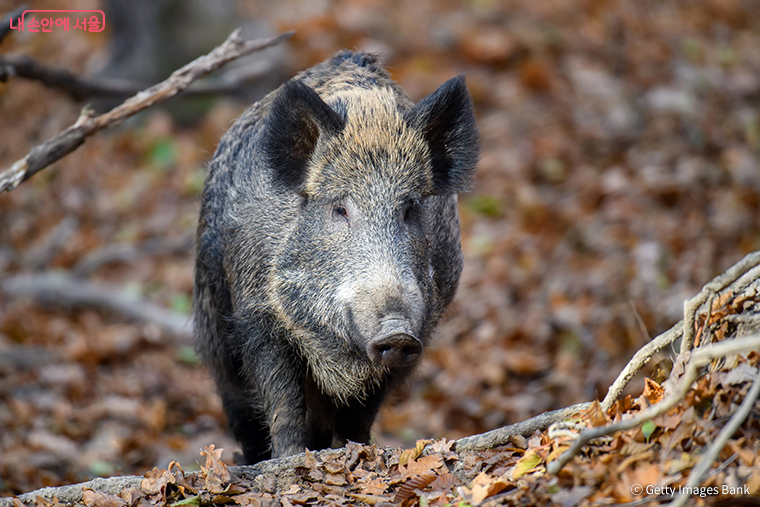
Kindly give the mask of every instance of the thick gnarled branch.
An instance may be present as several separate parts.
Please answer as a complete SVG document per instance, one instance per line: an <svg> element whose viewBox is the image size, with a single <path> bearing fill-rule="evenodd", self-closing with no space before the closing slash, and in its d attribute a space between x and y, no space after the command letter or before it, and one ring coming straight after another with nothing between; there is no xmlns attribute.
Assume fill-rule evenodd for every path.
<svg viewBox="0 0 760 507"><path fill-rule="evenodd" d="M462 438L456 441L454 445L455 452L462 452L483 450L509 444L512 437L519 436L527 438L537 431L543 431L553 424L578 416L590 406L590 402L578 404L565 408L543 413L525 421L493 430L485 433Z"/></svg>

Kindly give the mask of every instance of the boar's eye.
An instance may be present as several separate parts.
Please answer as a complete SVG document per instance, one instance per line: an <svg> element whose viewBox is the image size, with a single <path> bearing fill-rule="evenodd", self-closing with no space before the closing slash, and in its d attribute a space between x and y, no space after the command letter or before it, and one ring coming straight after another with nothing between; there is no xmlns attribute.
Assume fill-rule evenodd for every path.
<svg viewBox="0 0 760 507"><path fill-rule="evenodd" d="M336 218L342 218L348 221L348 214L346 208L342 205L338 204L333 207L333 216Z"/></svg>
<svg viewBox="0 0 760 507"><path fill-rule="evenodd" d="M405 205L404 210L404 221L408 222L415 217L417 212L417 208L416 204L412 201L408 201Z"/></svg>

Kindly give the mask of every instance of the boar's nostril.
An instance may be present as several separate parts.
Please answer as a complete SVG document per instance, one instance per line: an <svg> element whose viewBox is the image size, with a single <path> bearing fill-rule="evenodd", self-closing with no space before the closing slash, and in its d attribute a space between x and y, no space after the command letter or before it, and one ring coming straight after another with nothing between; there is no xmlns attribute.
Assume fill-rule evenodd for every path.
<svg viewBox="0 0 760 507"><path fill-rule="evenodd" d="M416 337L403 333L396 333L394 334L381 336L377 337L370 342L367 347L367 352L372 362L379 366L394 367L402 367L411 365L420 357L422 350L422 344Z"/></svg>

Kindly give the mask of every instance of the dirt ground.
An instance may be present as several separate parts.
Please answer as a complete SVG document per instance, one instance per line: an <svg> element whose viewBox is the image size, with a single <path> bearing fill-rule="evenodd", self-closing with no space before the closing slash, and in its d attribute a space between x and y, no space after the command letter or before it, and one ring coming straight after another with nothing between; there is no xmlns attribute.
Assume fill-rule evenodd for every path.
<svg viewBox="0 0 760 507"><path fill-rule="evenodd" d="M297 29L284 58L286 77L344 48L381 52L393 76L416 102L449 78L463 72L475 100L483 152L473 192L460 197L465 267L458 294L415 376L384 406L374 429L378 445L409 446L418 438L457 438L516 422L545 411L601 397L635 350L682 318L682 302L749 251L760 250L760 2L751 0L657 1L360 0L240 2L241 19L263 19L274 31ZM87 309L67 310L0 295L0 496L101 476L141 473L176 459L191 470L202 447L212 444L225 449L223 460L229 464L237 445L229 437L214 386L188 344L117 315ZM139 254L99 266L85 279L117 286L162 307L188 313L192 292L193 238L205 168L221 135L249 104L231 97L204 102L205 114L189 125L167 109L154 109L88 141L84 146L0 199L0 278L35 272L70 273L106 248L134 246ZM12 78L0 86L0 169L5 169L35 146L74 122L83 104L34 82ZM12 33L0 46L1 54L19 53L82 75L96 73L108 59L108 32ZM20 2L0 0L0 15L13 10ZM50 8L55 2L29 1L30 8ZM97 1L80 1L76 8L100 8Z"/></svg>

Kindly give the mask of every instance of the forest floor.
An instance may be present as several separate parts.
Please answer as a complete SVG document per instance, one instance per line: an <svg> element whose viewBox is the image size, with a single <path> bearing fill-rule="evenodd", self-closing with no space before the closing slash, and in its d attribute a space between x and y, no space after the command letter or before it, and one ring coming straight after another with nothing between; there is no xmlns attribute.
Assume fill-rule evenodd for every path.
<svg viewBox="0 0 760 507"><path fill-rule="evenodd" d="M682 318L683 301L748 252L760 249L760 22L760 2L747 0L604 2L575 0L559 2L394 0L344 0L337 3L282 1L275 5L262 1L246 2L242 14L264 18L278 30L297 29L286 60L291 75L345 47L382 52L392 75L416 102L453 75L464 73L475 101L483 150L474 192L460 197L465 268L456 298L415 376L383 407L374 430L379 447L411 447L420 438L461 438L579 402L600 399L635 350ZM137 474L178 461L186 471L198 467L198 451L213 443L228 465L237 446L229 436L214 385L187 342L168 336L152 325L136 325L120 316L89 309L66 310L0 294L0 497L101 476ZM0 277L7 278L25 273L73 273L108 247L137 252L85 273L84 279L120 287L159 306L187 314L192 296L193 239L205 169L222 134L248 105L227 97L206 104L208 113L191 125L180 124L167 109L151 110L115 129L92 138L81 148L0 199ZM12 79L0 86L0 170L8 167L33 147L74 122L83 104L34 82ZM83 75L94 72L107 58L107 34L73 32L13 33L0 46L0 53L20 53ZM502 449L491 457L490 472L525 457L523 452ZM19 2L0 0L0 14L11 11ZM630 386L635 397L644 390L641 379ZM50 2L28 2L32 8L53 8ZM700 424L700 413L689 415L691 427Z"/></svg>

